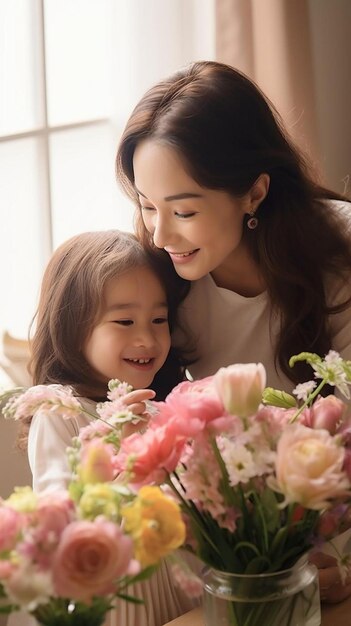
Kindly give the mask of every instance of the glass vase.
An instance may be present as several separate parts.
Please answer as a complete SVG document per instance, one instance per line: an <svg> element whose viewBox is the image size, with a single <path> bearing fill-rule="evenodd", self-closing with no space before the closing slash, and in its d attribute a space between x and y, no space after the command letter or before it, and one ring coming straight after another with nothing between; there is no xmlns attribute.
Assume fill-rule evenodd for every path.
<svg viewBox="0 0 351 626"><path fill-rule="evenodd" d="M318 572L315 566L306 561L301 564L296 565L292 568L274 573L254 575L240 575L223 572L208 568L203 571L204 595L204 622L206 626L319 626L321 622L320 601L318 577Z"/></svg>

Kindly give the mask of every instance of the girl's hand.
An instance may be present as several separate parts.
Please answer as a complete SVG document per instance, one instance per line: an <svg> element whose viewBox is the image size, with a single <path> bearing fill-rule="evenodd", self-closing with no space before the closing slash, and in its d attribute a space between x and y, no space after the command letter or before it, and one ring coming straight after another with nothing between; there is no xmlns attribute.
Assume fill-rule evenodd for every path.
<svg viewBox="0 0 351 626"><path fill-rule="evenodd" d="M134 390L124 396L123 401L134 415L140 415L142 419L138 423L134 424L130 423L123 426L122 433L123 438L127 437L135 432L139 432L146 427L150 416L148 415L145 402L154 398L156 394L152 389L140 389L138 390Z"/></svg>
<svg viewBox="0 0 351 626"><path fill-rule="evenodd" d="M319 552L310 555L309 560L319 569L319 582L321 602L337 603L348 598L351 594L351 575L348 576L344 584L342 583L339 570L336 563L337 563L335 557Z"/></svg>

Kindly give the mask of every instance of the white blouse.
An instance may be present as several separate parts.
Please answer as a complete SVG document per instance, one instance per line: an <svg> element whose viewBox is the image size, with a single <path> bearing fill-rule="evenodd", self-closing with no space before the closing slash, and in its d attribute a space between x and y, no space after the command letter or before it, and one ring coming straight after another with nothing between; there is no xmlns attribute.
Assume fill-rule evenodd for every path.
<svg viewBox="0 0 351 626"><path fill-rule="evenodd" d="M183 330L188 333L187 338L188 343L193 343L196 347L195 354L198 360L187 368L195 380L213 374L220 368L235 363L264 363L267 375L267 385L290 392L295 386L274 363L274 348L279 330L279 318L273 314L267 292L262 293L254 297L244 297L235 292L217 286L210 274L203 278L192 283L190 291L180 308L180 320ZM341 313L330 315L329 322L333 348L345 359L351 359L351 303ZM326 282L327 300L329 305L345 301L351 294L351 279L349 285L331 276ZM332 202L332 204L345 218L345 228L349 230L351 221L351 203ZM183 332L177 328L174 334L174 344L182 346L184 339Z"/></svg>

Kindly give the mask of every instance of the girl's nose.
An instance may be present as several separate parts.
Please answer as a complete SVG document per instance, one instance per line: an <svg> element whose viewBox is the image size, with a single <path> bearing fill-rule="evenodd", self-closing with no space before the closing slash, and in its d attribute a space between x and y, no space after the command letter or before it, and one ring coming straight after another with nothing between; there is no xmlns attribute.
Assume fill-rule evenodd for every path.
<svg viewBox="0 0 351 626"><path fill-rule="evenodd" d="M153 333L151 329L145 328L141 329L139 328L135 334L134 341L135 345L140 346L147 348L150 348L154 346L155 342Z"/></svg>

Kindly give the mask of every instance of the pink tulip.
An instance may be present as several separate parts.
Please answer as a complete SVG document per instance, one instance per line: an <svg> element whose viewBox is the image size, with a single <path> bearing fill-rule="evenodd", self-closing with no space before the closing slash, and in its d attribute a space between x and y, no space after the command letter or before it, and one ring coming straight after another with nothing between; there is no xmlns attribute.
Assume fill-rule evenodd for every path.
<svg viewBox="0 0 351 626"><path fill-rule="evenodd" d="M256 364L252 363L246 364L235 364L224 368L220 368L214 377L214 384L223 403L225 408L228 413L244 418L253 415L257 410L262 398L262 393L266 383L266 374L264 366L260 363Z"/></svg>
<svg viewBox="0 0 351 626"><path fill-rule="evenodd" d="M328 397L318 399L312 406L310 412L311 427L315 429L322 428L327 430L331 434L335 434L338 426L345 412L346 407L345 403L333 395L326 396Z"/></svg>

